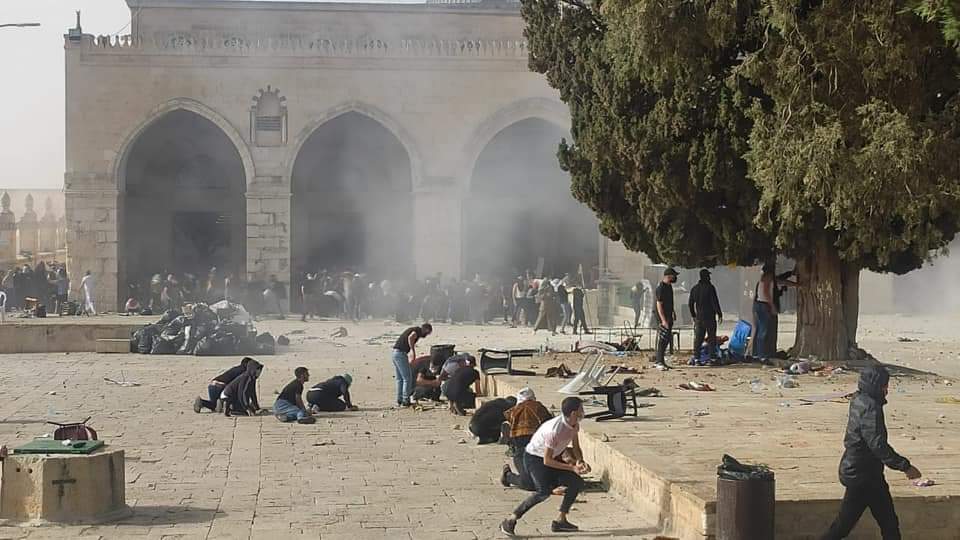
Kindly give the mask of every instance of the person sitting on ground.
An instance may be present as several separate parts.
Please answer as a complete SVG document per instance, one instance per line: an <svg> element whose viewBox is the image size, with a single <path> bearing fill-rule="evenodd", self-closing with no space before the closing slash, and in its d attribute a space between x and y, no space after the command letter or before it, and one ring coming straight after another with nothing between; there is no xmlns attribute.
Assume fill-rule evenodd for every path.
<svg viewBox="0 0 960 540"><path fill-rule="evenodd" d="M449 410L454 414L460 416L466 416L466 409L471 409L475 407L475 402L476 396L480 389L479 385L480 375L478 371L472 367L464 367L459 369L447 380L446 395L449 402ZM475 390L470 389L475 385Z"/></svg>
<svg viewBox="0 0 960 540"><path fill-rule="evenodd" d="M516 474L512 471L509 464L505 464L501 477L501 484L505 487L515 486L528 491L535 491L533 480L524 465L523 457L525 448L539 427L553 417L549 410L537 400L533 389L525 387L516 395L517 405L505 412L506 421L509 425L508 441Z"/></svg>
<svg viewBox="0 0 960 540"><path fill-rule="evenodd" d="M141 310L141 306L139 301L134 297L129 297L125 305L125 313L128 315L135 315L139 314Z"/></svg>
<svg viewBox="0 0 960 540"><path fill-rule="evenodd" d="M437 402L441 401L441 382L438 377L442 367L442 363L434 363L429 355L417 359L412 365L412 369L415 382L414 394L410 397L415 401L427 399Z"/></svg>
<svg viewBox="0 0 960 540"><path fill-rule="evenodd" d="M200 413L203 408L209 409L213 412L222 412L223 408L223 402L220 398L225 386L245 372L247 364L253 359L246 357L241 360L239 365L232 367L208 382L208 392L209 400L205 400L200 397L195 398L193 409L196 413Z"/></svg>
<svg viewBox="0 0 960 540"><path fill-rule="evenodd" d="M352 404L349 389L353 380L351 374L344 374L333 377L310 388L307 393L307 401L311 413L324 412L340 412L346 410L355 411L359 408Z"/></svg>
<svg viewBox="0 0 960 540"><path fill-rule="evenodd" d="M286 385L278 396L273 407L273 411L277 419L281 422L289 422L296 421L302 424L310 424L316 421L304 405L302 398L304 383L309 381L309 373L306 367L297 367L294 372L295 379Z"/></svg>
<svg viewBox="0 0 960 540"><path fill-rule="evenodd" d="M260 408L257 396L256 386L257 380L262 372L263 366L258 362L252 359L247 362L244 372L225 385L220 397L223 402L225 416L241 415L239 416L255 415L259 412Z"/></svg>
<svg viewBox="0 0 960 540"><path fill-rule="evenodd" d="M501 437L501 428L505 420L505 412L516 405L517 399L512 396L508 396L510 397L493 399L485 402L476 410L469 423L469 429L471 433L478 437L478 444L488 444L498 442Z"/></svg>
<svg viewBox="0 0 960 540"><path fill-rule="evenodd" d="M590 467L583 461L578 436L580 423L584 415L581 398L571 396L564 399L561 405L562 415L544 423L538 428L525 449L524 466L530 472L537 490L521 503L508 518L500 524L500 531L510 536L515 536L515 528L518 520L536 505L547 500L558 485L566 486L558 519L551 523L551 532L577 532L579 528L567 520L567 515L584 485L581 475L590 472ZM561 455L572 442L575 461L573 465L561 461Z"/></svg>

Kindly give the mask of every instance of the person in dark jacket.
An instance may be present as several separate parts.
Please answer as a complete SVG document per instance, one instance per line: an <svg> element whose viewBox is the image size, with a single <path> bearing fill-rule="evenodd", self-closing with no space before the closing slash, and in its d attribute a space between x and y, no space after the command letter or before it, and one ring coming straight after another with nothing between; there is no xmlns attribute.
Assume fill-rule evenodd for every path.
<svg viewBox="0 0 960 540"><path fill-rule="evenodd" d="M214 412L222 412L223 404L220 398L222 392L226 385L227 385L246 371L246 366L253 359L246 357L241 360L239 365L232 367L208 382L208 392L209 400L205 400L201 397L197 397L194 402L194 410L197 414L204 408L208 409Z"/></svg>
<svg viewBox="0 0 960 540"><path fill-rule="evenodd" d="M475 412L472 417L469 424L469 429L471 433L478 437L478 444L488 444L498 442L501 436L502 425L506 421L505 412L515 406L517 401L515 397L510 396L506 398L498 398L484 402Z"/></svg>
<svg viewBox="0 0 960 540"><path fill-rule="evenodd" d="M700 358L700 350L706 336L710 360L717 361L717 328L718 322L722 322L722 313L716 289L710 280L711 272L706 269L700 269L700 281L690 290L688 306L694 323L694 359Z"/></svg>
<svg viewBox="0 0 960 540"><path fill-rule="evenodd" d="M338 412L346 410L355 411L359 409L352 403L349 390L353 380L351 374L344 374L333 377L310 388L307 393L307 400L311 412Z"/></svg>
<svg viewBox="0 0 960 540"><path fill-rule="evenodd" d="M869 507L880 528L883 540L897 540L901 538L898 519L884 474L884 466L903 472L911 480L920 478L921 474L907 459L899 455L888 443L883 411L888 389L889 374L883 366L868 367L861 373L858 387L859 391L850 404L848 422L844 440L845 450L839 466L839 480L846 489L838 516L822 540L839 540L847 537L856 525L865 509Z"/></svg>
<svg viewBox="0 0 960 540"><path fill-rule="evenodd" d="M224 412L225 416L240 415L255 415L260 409L256 389L257 380L262 371L263 366L254 359L247 363L245 371L224 387L221 398L224 402Z"/></svg>

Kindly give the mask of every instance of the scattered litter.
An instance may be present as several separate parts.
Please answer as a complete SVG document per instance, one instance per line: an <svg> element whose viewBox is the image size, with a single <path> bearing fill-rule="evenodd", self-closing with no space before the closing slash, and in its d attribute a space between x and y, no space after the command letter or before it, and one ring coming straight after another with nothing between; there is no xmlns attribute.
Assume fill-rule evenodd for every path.
<svg viewBox="0 0 960 540"><path fill-rule="evenodd" d="M917 480L913 482L913 485L921 488L926 487L930 487L936 485L935 481L931 479L925 479L921 480Z"/></svg>
<svg viewBox="0 0 960 540"><path fill-rule="evenodd" d="M792 364L789 369L789 372L796 375L809 373L809 372L813 371L812 366L809 361L802 361Z"/></svg>
<svg viewBox="0 0 960 540"><path fill-rule="evenodd" d="M623 365L612 365L607 368L607 373L612 373L617 372L623 374L637 374L641 372L636 368Z"/></svg>
<svg viewBox="0 0 960 540"><path fill-rule="evenodd" d="M846 373L846 370L842 367L835 367L831 372L832 375L841 375Z"/></svg>
<svg viewBox="0 0 960 540"><path fill-rule="evenodd" d="M339 327L330 334L330 338L342 338L348 336L348 331L344 326Z"/></svg>
<svg viewBox="0 0 960 540"><path fill-rule="evenodd" d="M457 442L457 444L465 444L467 443L466 439L462 438L460 438Z"/></svg>
<svg viewBox="0 0 960 540"><path fill-rule="evenodd" d="M950 396L945 397L941 397L936 400L937 403L947 404L951 404L960 405L960 399Z"/></svg>
<svg viewBox="0 0 960 540"><path fill-rule="evenodd" d="M952 386L953 384L953 382L945 379L944 381L943 379L943 384L946 386Z"/></svg>
<svg viewBox="0 0 960 540"><path fill-rule="evenodd" d="M691 382L679 384L679 388L687 390L700 391L715 391L715 389L709 385L709 384L697 381L689 381Z"/></svg>
<svg viewBox="0 0 960 540"><path fill-rule="evenodd" d="M843 403L849 401L850 398L856 394L856 392L839 392L837 393L819 396L805 397L798 398L798 401L810 404L814 403L831 402Z"/></svg>
<svg viewBox="0 0 960 540"><path fill-rule="evenodd" d="M427 445L435 445L436 443L436 441L434 440L426 440L425 443Z"/></svg>
<svg viewBox="0 0 960 540"><path fill-rule="evenodd" d="M103 380L110 383L125 387L136 387L140 386L140 383L132 381L126 381L124 380L118 381L104 376Z"/></svg>
<svg viewBox="0 0 960 540"><path fill-rule="evenodd" d="M751 392L758 393L766 390L766 386L757 378L750 381L751 388Z"/></svg>
<svg viewBox="0 0 960 540"><path fill-rule="evenodd" d="M609 442L610 440L610 439L608 435L604 433L605 434L601 434L601 441L604 442Z"/></svg>
<svg viewBox="0 0 960 540"><path fill-rule="evenodd" d="M777 379L777 387L786 389L795 388L800 386L799 382L791 375L786 375Z"/></svg>
<svg viewBox="0 0 960 540"><path fill-rule="evenodd" d="M458 430L462 429L462 426L459 424L455 424L452 428L452 430Z"/></svg>
<svg viewBox="0 0 960 540"><path fill-rule="evenodd" d="M46 393L48 394L46 395L57 395L57 392L55 391L51 391Z"/></svg>
<svg viewBox="0 0 960 540"><path fill-rule="evenodd" d="M313 443L312 447L313 446L332 446L336 444L334 441L320 441L322 442Z"/></svg>
<svg viewBox="0 0 960 540"><path fill-rule="evenodd" d="M717 469L718 476L723 479L732 480L773 480L774 474L768 466L760 464L754 465L750 465L741 463L731 456L725 454L722 458L722 462Z"/></svg>
<svg viewBox="0 0 960 540"><path fill-rule="evenodd" d="M898 337L897 340L898 342L905 343L919 342L919 339L906 337Z"/></svg>
<svg viewBox="0 0 960 540"><path fill-rule="evenodd" d="M556 377L561 378L568 378L572 377L576 374L570 370L562 362L559 366L555 367L548 368L546 372L546 378L552 378Z"/></svg>
<svg viewBox="0 0 960 540"><path fill-rule="evenodd" d="M696 417L708 416L710 414L709 410L705 409L700 409L698 410L690 410L685 413L687 416Z"/></svg>
<svg viewBox="0 0 960 540"><path fill-rule="evenodd" d="M411 481L411 485L414 486L420 485L415 481Z"/></svg>
<svg viewBox="0 0 960 540"><path fill-rule="evenodd" d="M642 390L637 390L635 394L638 397L663 397L662 392L658 389L654 387L650 387Z"/></svg>

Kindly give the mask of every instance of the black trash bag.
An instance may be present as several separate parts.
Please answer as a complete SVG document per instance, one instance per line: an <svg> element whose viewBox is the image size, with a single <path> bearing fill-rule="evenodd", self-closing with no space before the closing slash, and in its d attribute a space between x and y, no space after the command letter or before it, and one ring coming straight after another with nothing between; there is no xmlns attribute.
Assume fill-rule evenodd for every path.
<svg viewBox="0 0 960 540"><path fill-rule="evenodd" d="M141 335L138 344L138 353L143 354L150 354L153 346L153 342L160 333L159 328L155 325L148 325L141 330Z"/></svg>
<svg viewBox="0 0 960 540"><path fill-rule="evenodd" d="M182 315L179 311L172 309L166 311L160 320L155 324L162 326L166 325L178 317Z"/></svg>
<svg viewBox="0 0 960 540"><path fill-rule="evenodd" d="M225 321L216 325L215 332L218 333L223 333L230 334L239 338L246 337L248 330L246 325L230 321Z"/></svg>
<svg viewBox="0 0 960 540"><path fill-rule="evenodd" d="M236 354L237 346L237 338L229 334L223 333L217 333L202 338L196 347L195 355L200 356L219 356L232 355Z"/></svg>
<svg viewBox="0 0 960 540"><path fill-rule="evenodd" d="M255 340L257 348L256 354L263 355L271 355L275 354L276 348L276 343L273 337L269 332L265 332L265 333L257 335Z"/></svg>
<svg viewBox="0 0 960 540"><path fill-rule="evenodd" d="M181 315L170 321L162 330L161 335L168 337L180 336L186 323L186 318Z"/></svg>
<svg viewBox="0 0 960 540"><path fill-rule="evenodd" d="M770 481L774 480L774 472L764 465L750 465L741 463L731 456L724 454L722 458L722 462L717 469L718 476L723 479L730 480L746 481L751 480Z"/></svg>
<svg viewBox="0 0 960 540"><path fill-rule="evenodd" d="M152 348L150 354L157 355L170 355L175 354L181 343L177 336L167 337L169 336L161 335L154 339Z"/></svg>
<svg viewBox="0 0 960 540"><path fill-rule="evenodd" d="M143 332L142 328L135 331L132 335L130 339L130 353L139 353L139 343Z"/></svg>
<svg viewBox="0 0 960 540"><path fill-rule="evenodd" d="M153 314L153 310L149 307L145 307L140 311L140 315L143 316L152 316Z"/></svg>

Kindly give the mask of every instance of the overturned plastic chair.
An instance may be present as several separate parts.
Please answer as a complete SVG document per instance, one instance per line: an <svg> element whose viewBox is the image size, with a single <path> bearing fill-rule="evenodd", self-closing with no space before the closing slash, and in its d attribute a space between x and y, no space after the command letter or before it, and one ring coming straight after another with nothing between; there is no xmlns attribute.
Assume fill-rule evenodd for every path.
<svg viewBox="0 0 960 540"><path fill-rule="evenodd" d="M563 394L576 395L584 388L591 388L595 386L600 386L599 377L605 372L605 367L601 362L603 355L603 351L597 350L591 364L591 357L587 357L582 365L580 370L572 380L560 388L558 392Z"/></svg>

